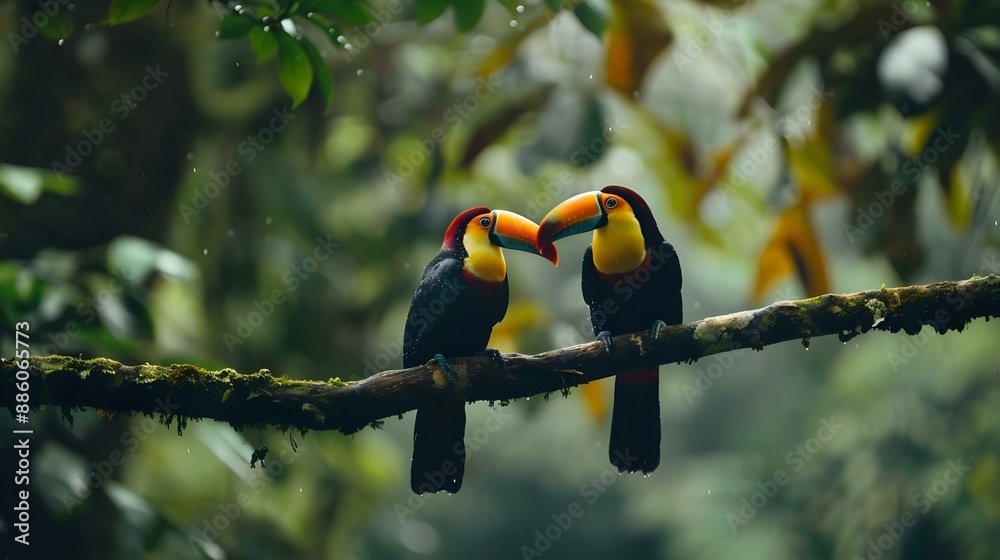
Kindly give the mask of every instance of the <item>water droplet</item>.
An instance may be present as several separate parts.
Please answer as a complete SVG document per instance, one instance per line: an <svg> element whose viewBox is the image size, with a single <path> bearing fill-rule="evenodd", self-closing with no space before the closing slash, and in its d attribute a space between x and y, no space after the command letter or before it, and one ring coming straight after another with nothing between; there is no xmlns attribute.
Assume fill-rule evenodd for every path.
<svg viewBox="0 0 1000 560"><path fill-rule="evenodd" d="M694 302L693 307L696 309L700 309L701 304L699 303L701 302Z"/></svg>
<svg viewBox="0 0 1000 560"><path fill-rule="evenodd" d="M523 13L524 11L524 7L523 5L519 5L516 7L516 11L519 13Z"/></svg>
<svg viewBox="0 0 1000 560"><path fill-rule="evenodd" d="M337 39L338 43L342 44L346 44L347 43L347 39L342 35L341 35L337 37Z"/></svg>
<svg viewBox="0 0 1000 560"><path fill-rule="evenodd" d="M359 76L363 75L363 69L358 69L356 73Z"/></svg>
<svg viewBox="0 0 1000 560"><path fill-rule="evenodd" d="M206 247L203 251L203 254L207 256L208 254L208 250Z"/></svg>
<svg viewBox="0 0 1000 560"><path fill-rule="evenodd" d="M510 23L510 27L514 28L517 27L518 23L516 20L511 20Z"/></svg>
<svg viewBox="0 0 1000 560"><path fill-rule="evenodd" d="M272 219L271 217L267 217L265 221L266 224L270 225L272 223Z"/></svg>
<svg viewBox="0 0 1000 560"><path fill-rule="evenodd" d="M302 493L302 489L300 486L299 491L301 493Z"/></svg>
<svg viewBox="0 0 1000 560"><path fill-rule="evenodd" d="M593 75L591 75L593 74L589 75L589 79L593 79Z"/></svg>
<svg viewBox="0 0 1000 560"><path fill-rule="evenodd" d="M190 448L187 448L187 453L190 453Z"/></svg>
<svg viewBox="0 0 1000 560"><path fill-rule="evenodd" d="M708 492L709 496L711 494L711 490L709 488Z"/></svg>
<svg viewBox="0 0 1000 560"><path fill-rule="evenodd" d="M186 156L187 160L190 161L193 159L194 155L192 152L188 152Z"/></svg>
<svg viewBox="0 0 1000 560"><path fill-rule="evenodd" d="M241 63L237 62L235 63L236 67L238 67L241 65L239 64Z"/></svg>
<svg viewBox="0 0 1000 560"><path fill-rule="evenodd" d="M59 47L60 46L63 46L65 42L65 40L64 39L60 39L58 42Z"/></svg>
<svg viewBox="0 0 1000 560"><path fill-rule="evenodd" d="M196 168L193 167L192 169L194 170L192 171L196 173L197 172Z"/></svg>

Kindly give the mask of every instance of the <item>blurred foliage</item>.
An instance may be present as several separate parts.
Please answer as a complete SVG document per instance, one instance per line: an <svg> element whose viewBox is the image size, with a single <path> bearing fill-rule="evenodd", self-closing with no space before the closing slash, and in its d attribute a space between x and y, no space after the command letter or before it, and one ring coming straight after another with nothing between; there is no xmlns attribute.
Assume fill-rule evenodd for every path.
<svg viewBox="0 0 1000 560"><path fill-rule="evenodd" d="M401 333L409 300L451 217L474 204L506 208L538 221L557 201L606 184L628 184L646 197L683 262L685 318L693 320L780 299L998 273L1000 145L1000 2L648 0L321 0L40 2L0 0L0 131L0 354L12 355L14 322L30 321L33 354L103 355L125 362L181 362L318 379L355 379L401 365ZM495 410L482 403L468 406L469 461L464 489L457 496L412 496L406 482L413 414L351 437L192 423L182 438L149 418L104 418L93 412L45 410L32 416L32 553L39 558L399 558L532 557L527 546L547 557L770 558L992 558L998 543L1000 410L995 323L975 323L959 335L865 335L845 345L827 338L663 367L663 464L650 478L620 477L605 464L611 384L596 383L568 398L528 399ZM508 254L513 302L492 343L505 351L537 352L593 338L579 290L579 257L589 240L567 239L559 269L527 254ZM266 445L267 467L250 469L250 456ZM584 512L564 526L573 502Z"/></svg>

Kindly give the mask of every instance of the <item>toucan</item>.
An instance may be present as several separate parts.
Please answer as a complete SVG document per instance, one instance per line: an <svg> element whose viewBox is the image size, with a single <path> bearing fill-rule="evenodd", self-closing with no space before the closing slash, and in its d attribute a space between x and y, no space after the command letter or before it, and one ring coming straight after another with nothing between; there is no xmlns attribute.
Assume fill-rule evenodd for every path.
<svg viewBox="0 0 1000 560"><path fill-rule="evenodd" d="M455 375L445 358L487 354L499 361L499 351L487 349L492 329L505 316L510 293L502 247L541 255L555 263L558 257L551 245L543 255L536 246L537 224L513 212L477 207L458 214L447 228L441 250L427 265L412 300L403 334L404 368L437 362L445 378L453 382ZM457 395L439 404L418 408L415 423L410 482L413 493L458 492L462 484L466 454L464 440L466 419L463 399Z"/></svg>
<svg viewBox="0 0 1000 560"><path fill-rule="evenodd" d="M604 342L606 350L610 353L611 336L648 330L654 338L663 326L682 323L681 272L679 260L673 246L664 240L649 207L640 195L625 187L613 185L569 198L552 209L539 224L537 245L544 251L552 252L552 241L593 230L593 241L584 254L582 269L582 289L584 299L588 305L595 335ZM616 377L609 450L609 460L620 471L651 473L659 464L661 435L658 390L658 368L625 372Z"/></svg>

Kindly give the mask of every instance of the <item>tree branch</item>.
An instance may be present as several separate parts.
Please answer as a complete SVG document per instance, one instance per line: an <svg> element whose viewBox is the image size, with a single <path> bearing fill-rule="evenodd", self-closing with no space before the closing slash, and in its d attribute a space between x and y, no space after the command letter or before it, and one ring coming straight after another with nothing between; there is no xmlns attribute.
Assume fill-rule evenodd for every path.
<svg viewBox="0 0 1000 560"><path fill-rule="evenodd" d="M760 350L765 346L799 338L807 345L810 338L836 334L844 341L872 330L917 334L924 325L931 325L938 333L963 329L972 319L1000 317L1000 277L992 275L962 281L843 294L830 294L804 300L778 302L763 308L663 328L655 340L647 332L615 336L609 356L598 341L532 355L504 354L502 368L487 356L449 359L458 379L449 382L435 364L381 373L356 382L290 380L263 370L245 375L229 369L212 372L189 365L126 365L104 358L85 360L62 356L34 357L29 360L31 409L46 405L60 406L68 415L72 408L93 407L112 413L142 412L178 418L179 432L186 418L209 418L229 422L235 426L268 424L286 428L341 431L347 435L389 416L398 415L458 393L467 401L507 401L536 394L557 391L633 369L675 362L689 362L717 353L747 348ZM15 411L17 361L1 360L0 405Z"/></svg>

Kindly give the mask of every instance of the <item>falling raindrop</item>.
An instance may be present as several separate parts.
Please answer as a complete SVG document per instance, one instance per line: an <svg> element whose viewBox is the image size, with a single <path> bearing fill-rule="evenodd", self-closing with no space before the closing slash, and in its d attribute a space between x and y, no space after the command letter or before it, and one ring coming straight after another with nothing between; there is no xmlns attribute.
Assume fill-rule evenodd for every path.
<svg viewBox="0 0 1000 560"><path fill-rule="evenodd" d="M510 27L514 28L517 27L518 24L516 20L511 20L510 23Z"/></svg>
<svg viewBox="0 0 1000 560"><path fill-rule="evenodd" d="M236 67L238 67L241 65L239 64L241 63L237 62L235 63Z"/></svg>
<svg viewBox="0 0 1000 560"><path fill-rule="evenodd" d="M265 221L266 224L270 225L272 223L272 219L271 217L267 217Z"/></svg>
<svg viewBox="0 0 1000 560"><path fill-rule="evenodd" d="M192 171L196 173L197 172L196 168L193 167L192 169L194 170Z"/></svg>
<svg viewBox="0 0 1000 560"><path fill-rule="evenodd" d="M363 69L358 69L356 73L359 76L363 75Z"/></svg>
<svg viewBox="0 0 1000 560"><path fill-rule="evenodd" d="M187 453L190 453L190 448L187 448Z"/></svg>
<svg viewBox="0 0 1000 560"><path fill-rule="evenodd" d="M194 155L193 153L189 152L186 156L187 160L189 161L193 159Z"/></svg>
<svg viewBox="0 0 1000 560"><path fill-rule="evenodd" d="M60 46L64 45L65 41L64 39L60 39L58 42L59 47Z"/></svg>
<svg viewBox="0 0 1000 560"><path fill-rule="evenodd" d="M709 488L708 492L709 496L711 494L711 490Z"/></svg>
<svg viewBox="0 0 1000 560"><path fill-rule="evenodd" d="M593 75L591 75L593 74L589 75L589 79L593 79Z"/></svg>
<svg viewBox="0 0 1000 560"><path fill-rule="evenodd" d="M208 250L206 247L203 251L203 254L207 256L208 254Z"/></svg>
<svg viewBox="0 0 1000 560"><path fill-rule="evenodd" d="M523 5L519 5L516 7L516 11L520 13L523 13L524 11L524 7Z"/></svg>

